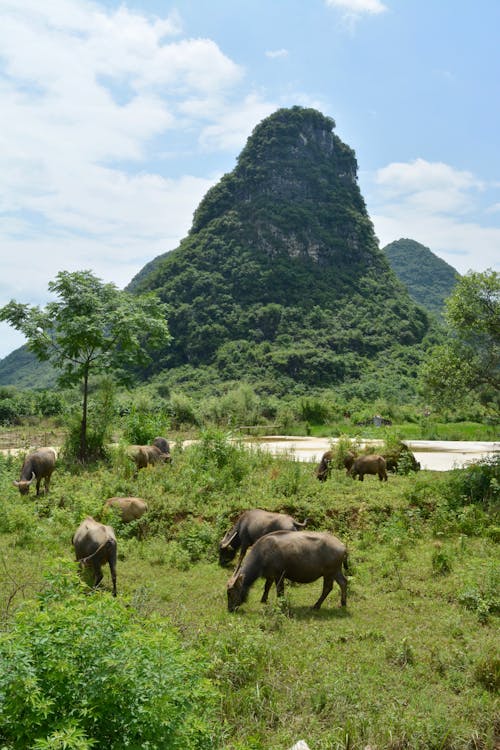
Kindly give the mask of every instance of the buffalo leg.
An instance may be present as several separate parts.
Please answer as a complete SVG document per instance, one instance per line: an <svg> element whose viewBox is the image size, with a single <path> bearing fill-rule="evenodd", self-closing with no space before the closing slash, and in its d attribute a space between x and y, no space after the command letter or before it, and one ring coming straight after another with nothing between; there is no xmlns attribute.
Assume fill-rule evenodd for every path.
<svg viewBox="0 0 500 750"><path fill-rule="evenodd" d="M113 542L110 550L108 556L108 560L112 581L113 592L113 596L116 597L117 593L116 584L116 570L117 552L116 543Z"/></svg>
<svg viewBox="0 0 500 750"><path fill-rule="evenodd" d="M324 600L329 594L333 587L333 582L332 577L328 578L325 576L323 580L323 587L321 595L317 601L313 606L313 609L320 609L321 605Z"/></svg>
<svg viewBox="0 0 500 750"><path fill-rule="evenodd" d="M93 561L94 579L94 588L96 589L99 585L103 579L103 575L102 570L100 564L95 561Z"/></svg>
<svg viewBox="0 0 500 750"><path fill-rule="evenodd" d="M341 591L341 606L346 606L347 590L347 586L348 582L346 578L340 570L334 575L334 577L340 587Z"/></svg>
<svg viewBox="0 0 500 750"><path fill-rule="evenodd" d="M272 579L266 579L264 589L261 600L261 603L266 603L268 599L269 592L272 585L273 581Z"/></svg>

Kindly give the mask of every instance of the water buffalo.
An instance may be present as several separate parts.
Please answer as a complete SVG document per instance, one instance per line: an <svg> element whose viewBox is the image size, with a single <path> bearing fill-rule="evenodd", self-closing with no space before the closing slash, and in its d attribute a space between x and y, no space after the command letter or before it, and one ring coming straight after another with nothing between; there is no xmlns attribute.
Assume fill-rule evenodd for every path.
<svg viewBox="0 0 500 750"><path fill-rule="evenodd" d="M326 481L330 474L331 466L331 462L333 458L333 452L330 450L324 453L321 459L319 464L316 469L316 475L319 481Z"/></svg>
<svg viewBox="0 0 500 750"><path fill-rule="evenodd" d="M56 451L52 448L48 447L38 449L26 457L21 470L20 480L12 483L17 487L22 495L28 494L30 485L36 478L36 495L40 495L40 484L42 479L44 479L45 494L49 492L50 479L55 467L56 457Z"/></svg>
<svg viewBox="0 0 500 750"><path fill-rule="evenodd" d="M331 463L334 457L333 451L329 450L324 453L316 470L316 475L319 481L326 481L330 474L331 468ZM354 464L355 454L348 450L343 459L343 462L347 475Z"/></svg>
<svg viewBox="0 0 500 750"><path fill-rule="evenodd" d="M164 453L155 445L132 445L127 448L127 454L135 463L137 471L142 468L145 468L149 465L153 465L170 461L170 455Z"/></svg>
<svg viewBox="0 0 500 750"><path fill-rule="evenodd" d="M254 509L242 512L235 523L222 539L219 546L219 563L222 567L233 560L239 548L240 554L236 571L240 566L247 550L251 546L263 535L279 530L294 531L305 528L308 519L302 523L295 520L290 515L258 509Z"/></svg>
<svg viewBox="0 0 500 750"><path fill-rule="evenodd" d="M355 458L350 473L354 479L358 474L360 482L364 480L364 475L367 474L378 475L380 481L387 481L386 461L381 455L363 455Z"/></svg>
<svg viewBox="0 0 500 750"><path fill-rule="evenodd" d="M72 539L72 543L75 549L76 559L83 567L92 566L94 574L94 589L98 586L103 577L102 567L106 562L109 564L113 588L113 596L116 596L116 575L117 543L113 527L97 522L93 517L87 517L79 526Z"/></svg>
<svg viewBox="0 0 500 750"><path fill-rule="evenodd" d="M140 498L134 497L112 497L105 502L104 511L108 508L116 508L120 513L121 520L125 523L140 519L148 509L147 502Z"/></svg>
<svg viewBox="0 0 500 750"><path fill-rule="evenodd" d="M260 538L251 549L239 570L234 573L228 582L227 587L228 610L232 612L242 603L246 601L250 587L260 577L265 577L265 585L261 601L266 603L271 586L275 583L278 597L284 594L284 579L299 583L310 583L323 576L323 587L321 595L314 605L313 609L319 609L322 603L332 589L334 579L339 584L341 591L341 605L346 606L347 580L342 572L342 567L347 568L347 550L344 544L334 536L325 532L311 532L305 531L299 534L287 531L276 531Z"/></svg>
<svg viewBox="0 0 500 750"><path fill-rule="evenodd" d="M165 459L167 462L171 462L170 446L166 438L159 436L152 440L152 445L157 447L166 457Z"/></svg>

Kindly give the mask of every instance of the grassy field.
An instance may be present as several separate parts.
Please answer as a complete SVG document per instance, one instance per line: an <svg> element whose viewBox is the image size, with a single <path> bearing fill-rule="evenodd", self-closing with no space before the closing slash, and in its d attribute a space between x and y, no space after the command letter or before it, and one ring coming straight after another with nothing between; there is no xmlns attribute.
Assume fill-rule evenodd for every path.
<svg viewBox="0 0 500 750"><path fill-rule="evenodd" d="M498 620L499 604L498 506L500 481L498 465L488 468L485 495L478 494L479 473L472 480L460 472L390 475L387 484L369 476L360 484L336 470L325 484L315 480L313 466L228 444L220 433L212 433L190 448L175 450L172 466L145 469L136 476L120 448L111 455L109 464L78 472L57 467L48 497L21 497L11 482L19 476L19 459L0 457L0 616L3 633L10 632L16 612L52 584L56 575L77 575L70 538L85 515L99 516L105 498L118 495L144 497L150 508L144 520L125 526L113 519L118 539L118 597L144 618L159 616L173 624L185 648L196 651L218 693L216 747L232 750L288 748L300 738L313 750L411 749L494 750L500 741ZM231 571L217 565L217 543L240 511L254 506L291 513L299 520L309 519L309 528L331 531L349 546L350 566L347 608L340 608L340 593L337 584L319 611L310 610L321 589L321 580L308 585L288 585L284 599L278 603L273 590L267 605L259 604L263 581L256 582L246 603L234 615L227 612L225 586ZM111 602L109 573L106 569L102 590L90 595Z"/></svg>

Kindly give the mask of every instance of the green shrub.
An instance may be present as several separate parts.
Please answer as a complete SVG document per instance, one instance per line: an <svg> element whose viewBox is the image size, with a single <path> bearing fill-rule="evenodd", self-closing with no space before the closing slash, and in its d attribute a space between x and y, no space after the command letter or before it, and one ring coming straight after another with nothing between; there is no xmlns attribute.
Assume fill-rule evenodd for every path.
<svg viewBox="0 0 500 750"><path fill-rule="evenodd" d="M133 406L126 417L123 433L124 437L130 444L147 445L157 436L166 434L170 428L170 422L165 412L160 410L150 411L149 404L145 405L138 404Z"/></svg>
<svg viewBox="0 0 500 750"><path fill-rule="evenodd" d="M0 735L3 747L12 750L31 748L70 748L81 750L96 747L116 750L124 748L214 748L214 689L204 675L200 654L191 654L183 649L171 626L158 618L141 618L119 601L102 594L82 597L80 593L68 593L68 586L55 585L39 602L20 612L11 630L0 637Z"/></svg>
<svg viewBox="0 0 500 750"><path fill-rule="evenodd" d="M487 506L500 501L500 455L495 455L473 464L463 469L456 469L449 472L449 477L446 485L443 485L443 494L451 507L457 507L469 503L475 503Z"/></svg>

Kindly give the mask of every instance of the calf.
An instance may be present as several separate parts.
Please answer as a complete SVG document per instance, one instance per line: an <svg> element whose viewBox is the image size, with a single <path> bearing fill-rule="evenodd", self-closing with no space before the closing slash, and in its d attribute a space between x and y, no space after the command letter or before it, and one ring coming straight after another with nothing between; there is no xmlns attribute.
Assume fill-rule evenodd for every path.
<svg viewBox="0 0 500 750"><path fill-rule="evenodd" d="M247 599L249 589L259 577L265 577L265 585L261 602L266 603L271 586L275 583L278 597L284 594L284 579L299 583L309 583L323 576L323 587L321 595L314 605L313 609L319 609L322 603L332 589L334 579L341 589L341 605L346 606L347 580L342 572L342 567L347 568L347 549L341 541L329 533L305 531L299 534L287 531L278 531L266 535L259 539L249 552L240 569L235 572L228 582L227 587L228 609L232 612Z"/></svg>
<svg viewBox="0 0 500 750"><path fill-rule="evenodd" d="M56 451L52 448L48 447L38 449L26 457L21 470L20 480L13 482L14 486L18 487L20 494L25 495L29 493L29 488L34 480L36 480L36 495L40 495L40 484L42 479L44 479L45 494L49 492L50 479L55 467L56 459Z"/></svg>
<svg viewBox="0 0 500 750"><path fill-rule="evenodd" d="M109 563L113 589L113 596L116 596L116 575L117 543L113 527L97 522L93 517L87 517L77 529L72 539L72 543L75 549L76 559L83 567L87 566L92 567L94 574L94 588L97 588L103 577L102 567L105 563Z"/></svg>

